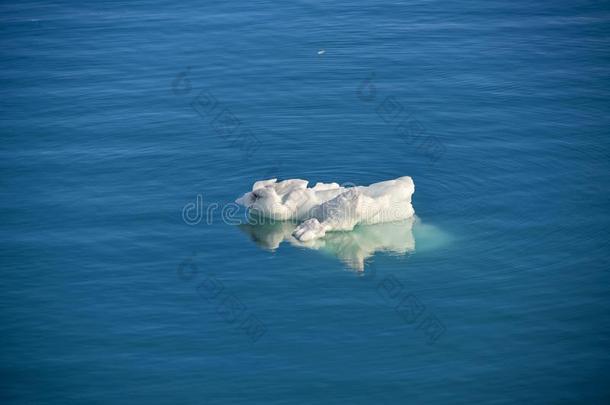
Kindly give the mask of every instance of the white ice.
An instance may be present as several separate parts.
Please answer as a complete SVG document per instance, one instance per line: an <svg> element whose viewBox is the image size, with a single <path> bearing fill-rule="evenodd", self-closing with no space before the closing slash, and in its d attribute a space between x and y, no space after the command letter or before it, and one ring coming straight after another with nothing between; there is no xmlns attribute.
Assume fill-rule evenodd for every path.
<svg viewBox="0 0 610 405"><path fill-rule="evenodd" d="M415 214L411 202L411 197L414 191L414 184L410 176L405 176L397 179L380 182L367 186L343 187L336 183L318 183L312 188L307 187L309 181L297 179L286 180L279 182L275 179L266 180L255 182L251 190L235 201L248 208L253 213L276 220L304 221L293 231L293 236L301 242L305 242L325 236L328 231L351 231L357 224L372 224L405 220L410 218Z"/></svg>

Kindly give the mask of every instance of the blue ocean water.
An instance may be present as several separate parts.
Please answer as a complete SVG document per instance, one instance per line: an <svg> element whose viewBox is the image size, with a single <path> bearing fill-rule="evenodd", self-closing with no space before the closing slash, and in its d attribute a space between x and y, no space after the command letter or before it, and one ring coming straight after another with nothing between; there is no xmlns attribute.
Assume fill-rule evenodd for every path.
<svg viewBox="0 0 610 405"><path fill-rule="evenodd" d="M380 2L357 1L221 2L24 1L0 4L1 164L0 399L10 404L123 403L137 404L264 403L601 403L609 400L610 344L609 225L610 7L607 2L580 1L532 2L500 0L434 1ZM365 184L410 174L417 185L413 202L419 221L413 228L414 249L405 254L378 253L366 258L363 272L352 268L336 254L283 244L272 250L264 243L274 232L241 226L231 203L257 180L273 177ZM195 224L185 223L182 209L195 207ZM200 216L216 204L210 218Z"/></svg>

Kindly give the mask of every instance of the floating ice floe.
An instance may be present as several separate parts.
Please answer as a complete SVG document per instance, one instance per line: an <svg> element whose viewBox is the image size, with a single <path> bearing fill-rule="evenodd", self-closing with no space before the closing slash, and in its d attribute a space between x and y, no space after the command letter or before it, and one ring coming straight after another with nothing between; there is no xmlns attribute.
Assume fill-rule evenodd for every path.
<svg viewBox="0 0 610 405"><path fill-rule="evenodd" d="M297 179L286 180L279 182L275 179L266 180L255 182L251 190L235 201L248 208L251 213L276 220L291 221L303 221L292 231L292 236L301 242L305 242L324 237L328 231L351 231L358 224L373 224L406 220L414 216L414 210L411 203L411 197L414 192L414 184L410 176L405 176L394 180L384 181L367 186L343 187L336 183L318 183L313 187L308 187L308 181Z"/></svg>

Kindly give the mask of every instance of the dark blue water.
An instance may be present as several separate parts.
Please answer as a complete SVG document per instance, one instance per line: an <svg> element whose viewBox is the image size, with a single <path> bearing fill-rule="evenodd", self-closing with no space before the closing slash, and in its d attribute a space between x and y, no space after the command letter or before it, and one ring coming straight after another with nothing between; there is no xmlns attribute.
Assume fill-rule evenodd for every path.
<svg viewBox="0 0 610 405"><path fill-rule="evenodd" d="M610 8L607 2L475 0L470 1L350 2L125 2L25 1L0 5L1 172L0 393L3 404L116 403L144 404L257 403L599 403L609 400L610 346L609 226ZM260 237L228 220L219 209L194 226L183 222L182 209L203 195L203 208L231 203L257 180L272 177L367 184L405 175L414 177L414 207L419 219L413 231L415 249L403 255L379 253L366 257L364 272L357 272L336 254L283 244L275 250L261 249Z"/></svg>

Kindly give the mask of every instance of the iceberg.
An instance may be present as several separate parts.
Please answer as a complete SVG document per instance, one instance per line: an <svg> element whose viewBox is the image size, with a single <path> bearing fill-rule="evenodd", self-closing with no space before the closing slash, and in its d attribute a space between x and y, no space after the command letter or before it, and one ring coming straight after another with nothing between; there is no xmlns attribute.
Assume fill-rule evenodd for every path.
<svg viewBox="0 0 610 405"><path fill-rule="evenodd" d="M414 192L414 183L410 176L406 176L395 179L376 183L366 186L345 187L335 183L318 183L313 187L308 187L308 181L299 179L284 180L279 182L275 179L264 180L255 182L251 190L235 201L248 208L251 213L274 220L302 222L292 231L292 236L301 242L306 242L325 237L327 232L340 231L350 231L360 224L374 224L407 220L413 217L414 211L411 202L411 197Z"/></svg>

